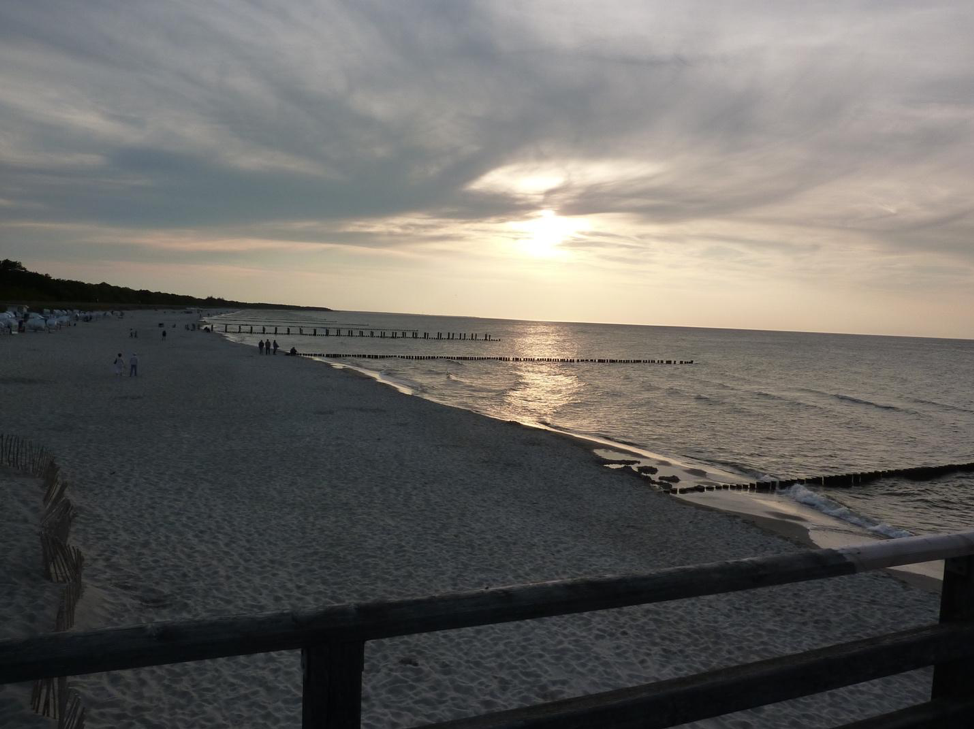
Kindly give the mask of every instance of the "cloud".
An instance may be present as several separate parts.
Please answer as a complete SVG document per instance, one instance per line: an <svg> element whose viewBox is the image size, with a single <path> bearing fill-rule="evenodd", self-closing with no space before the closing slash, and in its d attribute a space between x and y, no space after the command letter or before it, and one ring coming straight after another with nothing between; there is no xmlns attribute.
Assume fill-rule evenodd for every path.
<svg viewBox="0 0 974 729"><path fill-rule="evenodd" d="M974 7L965 2L735 3L614 2L566 7L562 2L324 2L271 0L155 3L144 0L0 4L0 238L9 243L34 224L30 238L41 246L41 222L74 226L79 241L93 228L135 238L132 255L149 240L183 257L289 248L286 244L481 256L505 241L511 225L547 209L581 220L563 249L613 267L648 265L681 254L758 273L836 254L884 261L921 251L947 266L974 267L970 200L974 195L974 46L968 42ZM64 232L42 243L50 253L72 244ZM107 234L94 243L105 256L112 245Z"/></svg>

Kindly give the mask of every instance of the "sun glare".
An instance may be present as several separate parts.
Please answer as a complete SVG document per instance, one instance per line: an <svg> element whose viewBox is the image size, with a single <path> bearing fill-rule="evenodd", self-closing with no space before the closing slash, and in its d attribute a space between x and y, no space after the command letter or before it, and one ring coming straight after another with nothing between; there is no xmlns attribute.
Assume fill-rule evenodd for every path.
<svg viewBox="0 0 974 729"><path fill-rule="evenodd" d="M532 256L542 258L549 258L564 254L563 250L559 248L560 244L577 232L581 226L574 220L556 215L553 210L542 210L537 217L530 220L513 224L515 228L525 234L519 241L522 252Z"/></svg>

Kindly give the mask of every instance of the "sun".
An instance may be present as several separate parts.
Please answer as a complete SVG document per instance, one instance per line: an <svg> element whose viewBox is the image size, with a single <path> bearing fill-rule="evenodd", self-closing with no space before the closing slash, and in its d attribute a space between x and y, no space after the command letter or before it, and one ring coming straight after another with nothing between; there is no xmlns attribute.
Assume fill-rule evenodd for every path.
<svg viewBox="0 0 974 729"><path fill-rule="evenodd" d="M525 235L519 238L519 243L523 252L531 256L541 258L550 258L565 254L565 250L559 248L560 244L577 232L581 226L574 220L556 215L553 210L542 210L537 216L529 220L511 224Z"/></svg>

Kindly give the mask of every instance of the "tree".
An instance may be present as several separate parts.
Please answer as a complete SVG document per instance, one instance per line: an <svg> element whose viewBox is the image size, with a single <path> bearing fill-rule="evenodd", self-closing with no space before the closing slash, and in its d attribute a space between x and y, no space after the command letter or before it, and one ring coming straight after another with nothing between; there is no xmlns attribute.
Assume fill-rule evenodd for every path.
<svg viewBox="0 0 974 729"><path fill-rule="evenodd" d="M19 272L26 272L26 269L20 261L15 261L8 259L3 259L0 263L0 273Z"/></svg>

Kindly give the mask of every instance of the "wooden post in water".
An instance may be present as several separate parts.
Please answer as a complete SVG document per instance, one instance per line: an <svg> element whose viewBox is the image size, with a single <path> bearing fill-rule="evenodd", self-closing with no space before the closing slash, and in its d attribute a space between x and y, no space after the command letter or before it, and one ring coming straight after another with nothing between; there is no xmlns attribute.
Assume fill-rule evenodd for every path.
<svg viewBox="0 0 974 729"><path fill-rule="evenodd" d="M344 643L330 643L308 646L302 649L303 695L302 729L359 729L361 718L362 673L364 665L364 641Z"/></svg>
<svg viewBox="0 0 974 729"><path fill-rule="evenodd" d="M275 326L274 329L274 334L277 335L278 333L278 327Z"/></svg>
<svg viewBox="0 0 974 729"><path fill-rule="evenodd" d="M969 622L974 616L974 556L946 558L941 596L940 623L958 622ZM932 688L932 699L951 698L963 698L970 695L974 665L974 661L967 659L935 664Z"/></svg>
<svg viewBox="0 0 974 729"><path fill-rule="evenodd" d="M253 326L251 325L249 329L249 333L252 334L253 332Z"/></svg>

